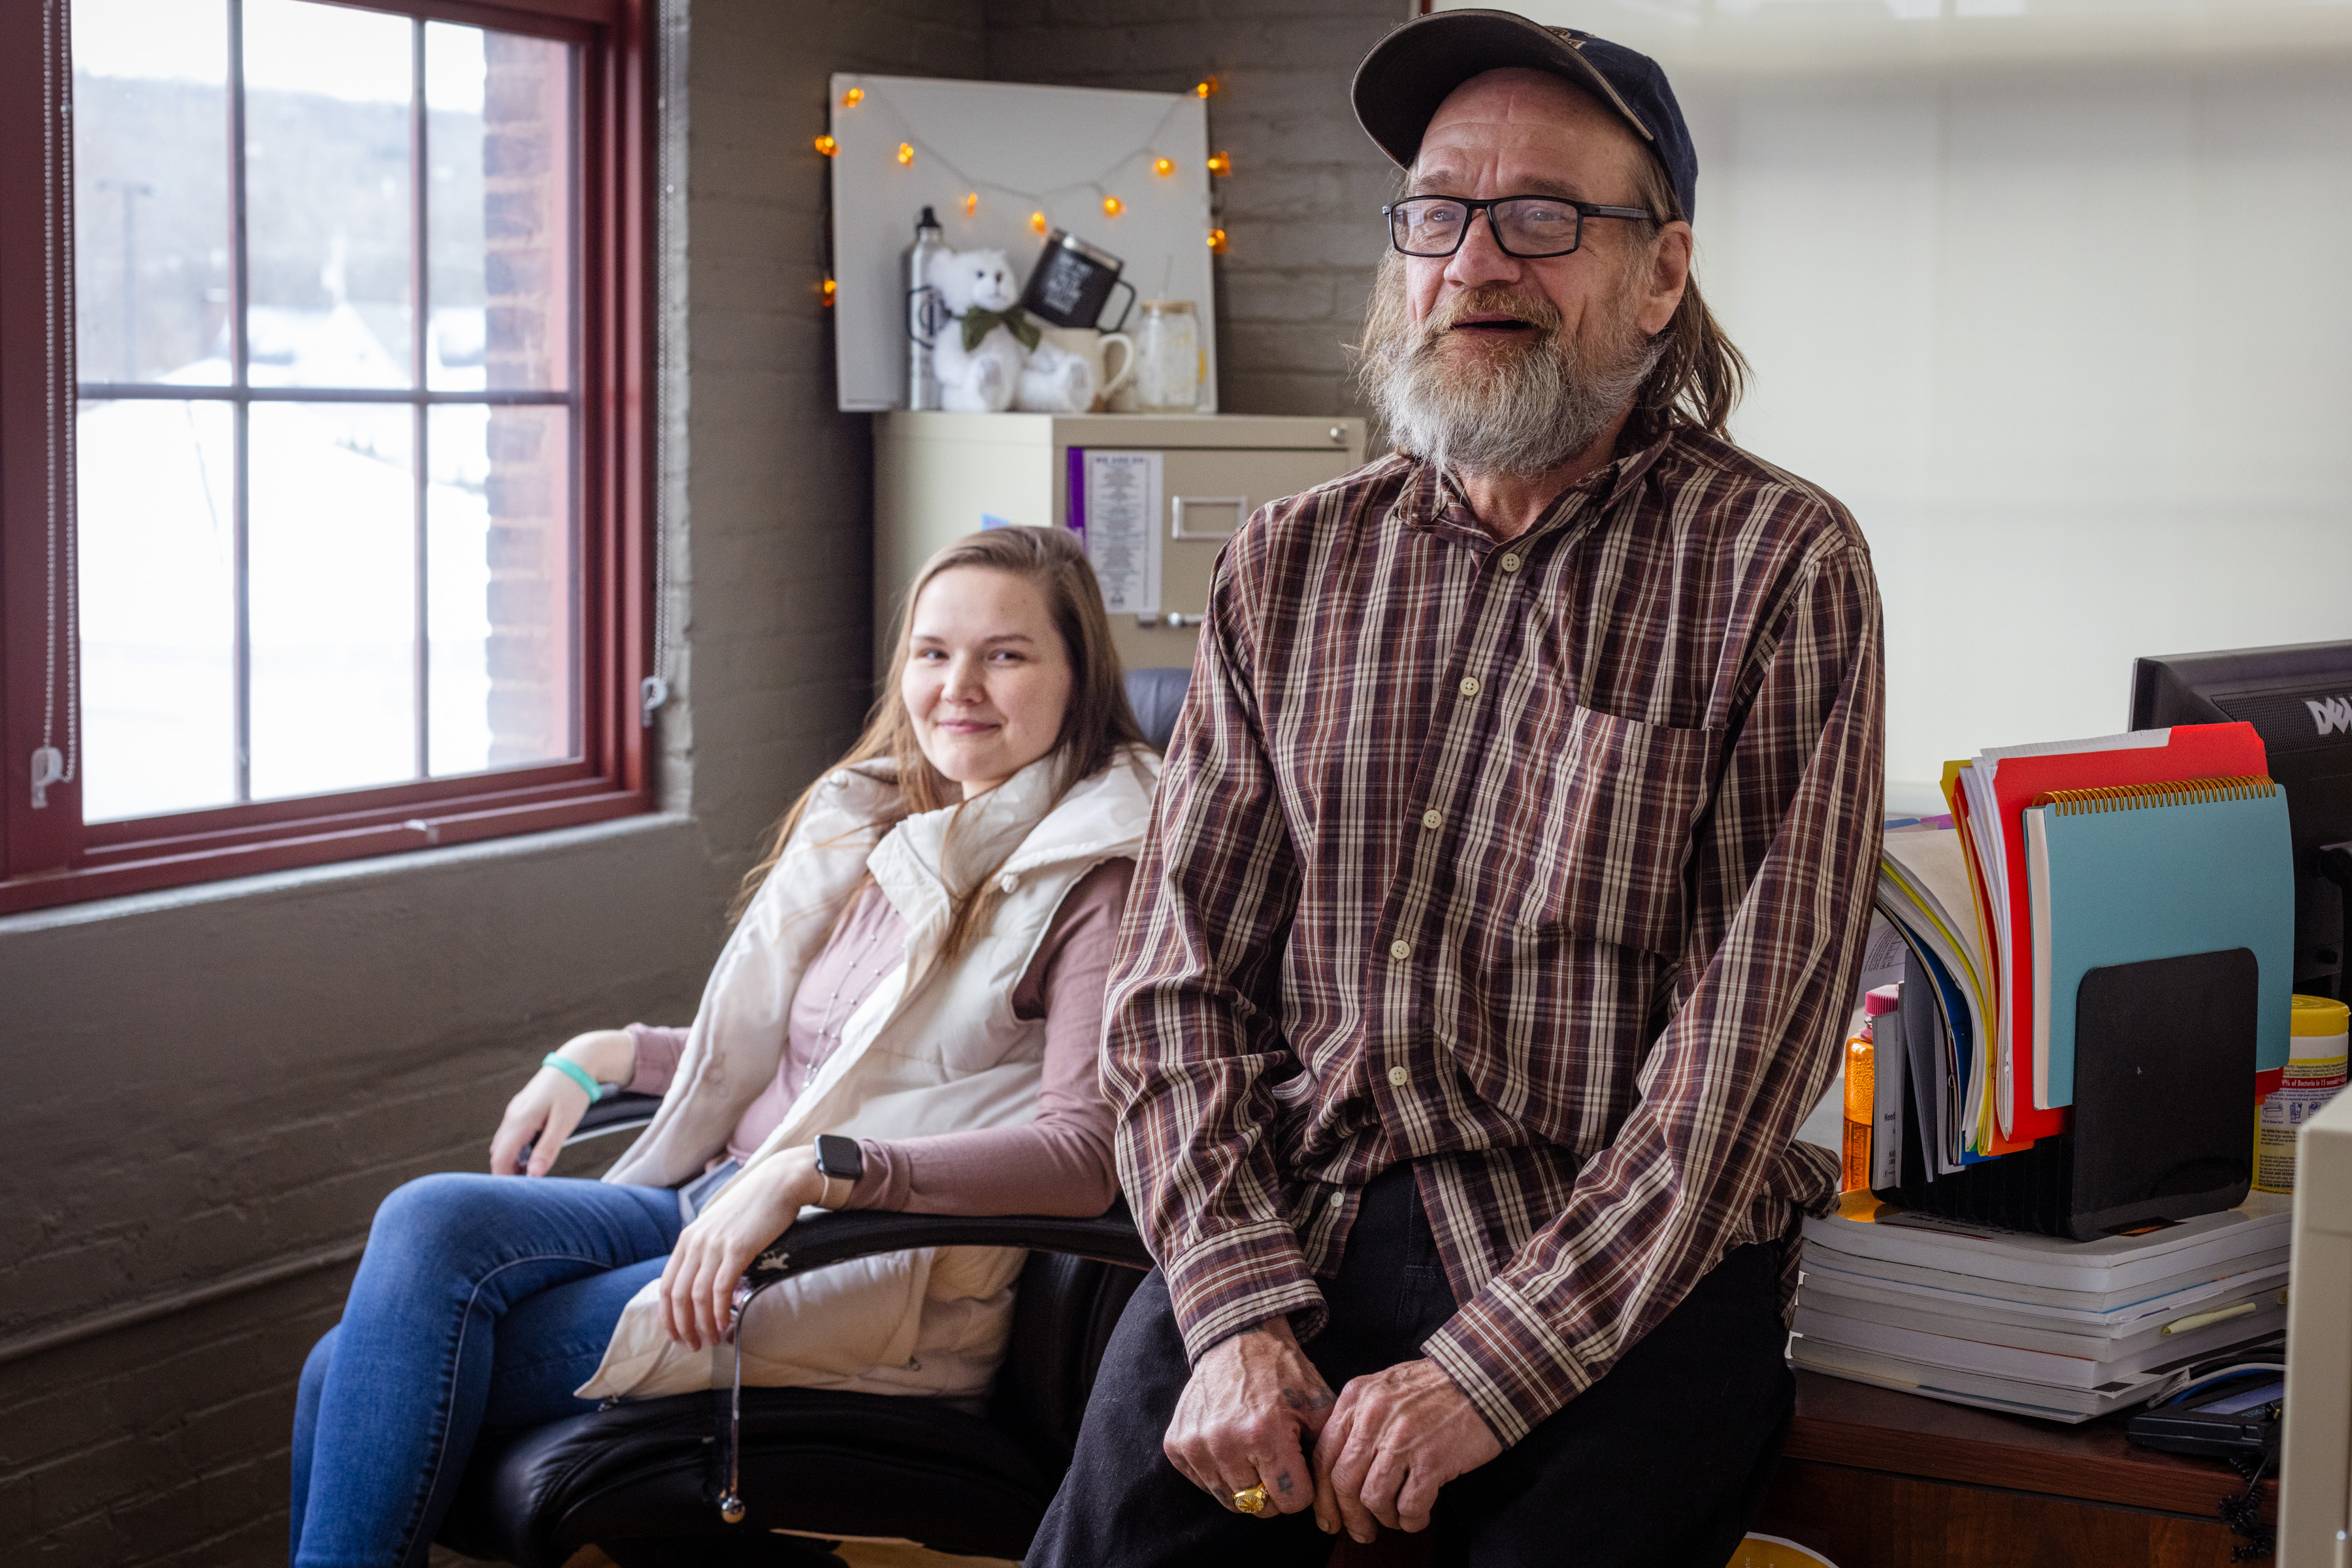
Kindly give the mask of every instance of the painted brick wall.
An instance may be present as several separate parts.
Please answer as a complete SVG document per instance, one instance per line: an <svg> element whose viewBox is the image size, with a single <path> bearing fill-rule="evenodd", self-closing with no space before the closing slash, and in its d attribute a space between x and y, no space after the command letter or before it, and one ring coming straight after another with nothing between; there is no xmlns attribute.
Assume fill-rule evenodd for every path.
<svg viewBox="0 0 2352 1568"><path fill-rule="evenodd" d="M1379 38L1411 14L1411 0L987 0L988 74L992 79L1160 91L1182 90L1213 74L1221 88L1207 102L1211 147L1232 153L1234 172L1215 183L1214 196L1229 248L1217 263L1220 406L1229 412L1312 415L1362 414L1342 344L1355 341L1381 242L1378 207L1391 195L1395 171L1355 123L1346 92L1356 64Z"/></svg>

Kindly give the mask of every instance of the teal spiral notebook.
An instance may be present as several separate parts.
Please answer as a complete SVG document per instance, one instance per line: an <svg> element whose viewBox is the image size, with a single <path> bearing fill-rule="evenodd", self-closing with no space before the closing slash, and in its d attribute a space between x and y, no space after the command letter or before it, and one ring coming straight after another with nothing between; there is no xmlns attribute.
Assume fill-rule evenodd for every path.
<svg viewBox="0 0 2352 1568"><path fill-rule="evenodd" d="M2074 1103L2078 993L2084 974L2096 968L2239 948L2250 950L2258 963L2255 1065L2258 1082L2273 1082L2288 1058L2294 912L2287 799L2276 784L2265 778L2200 781L2058 793L2024 812L2034 993L2034 1104L2050 1109Z"/></svg>

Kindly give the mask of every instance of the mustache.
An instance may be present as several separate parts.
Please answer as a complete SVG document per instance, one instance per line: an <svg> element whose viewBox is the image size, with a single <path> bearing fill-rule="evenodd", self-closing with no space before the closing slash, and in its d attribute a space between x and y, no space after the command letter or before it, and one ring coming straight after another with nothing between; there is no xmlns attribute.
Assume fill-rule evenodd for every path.
<svg viewBox="0 0 2352 1568"><path fill-rule="evenodd" d="M1481 284L1436 302L1422 322L1421 338L1423 344L1431 344L1469 318L1504 316L1526 322L1538 340L1549 342L1557 338L1564 327L1564 318L1557 306L1544 295L1519 290L1500 283Z"/></svg>

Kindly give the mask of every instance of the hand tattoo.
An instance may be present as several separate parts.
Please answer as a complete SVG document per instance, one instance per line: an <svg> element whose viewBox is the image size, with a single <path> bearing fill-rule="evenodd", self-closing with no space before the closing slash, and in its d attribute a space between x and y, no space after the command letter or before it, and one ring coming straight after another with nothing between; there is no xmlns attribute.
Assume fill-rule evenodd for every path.
<svg viewBox="0 0 2352 1568"><path fill-rule="evenodd" d="M1306 1391L1286 1387L1280 1391L1280 1396L1286 1407L1295 1411L1307 1409L1323 1409L1335 1403L1336 1397L1326 1386Z"/></svg>

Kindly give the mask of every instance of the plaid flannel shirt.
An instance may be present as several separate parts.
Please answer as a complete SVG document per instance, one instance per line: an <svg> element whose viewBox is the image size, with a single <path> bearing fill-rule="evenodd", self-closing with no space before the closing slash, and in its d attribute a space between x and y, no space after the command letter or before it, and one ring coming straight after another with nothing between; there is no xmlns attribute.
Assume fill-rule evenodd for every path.
<svg viewBox="0 0 2352 1568"><path fill-rule="evenodd" d="M1497 543L1430 466L1395 456L1257 511L1223 555L1112 973L1104 1057L1122 1184L1169 1284L1190 1354L1280 1312L1312 1335L1364 1182L1409 1159L1460 1310L1423 1344L1507 1445L1601 1376L1736 1245L1780 1238L1790 1284L1798 1216L1833 1200L1836 1160L1791 1136L1831 1079L1861 967L1882 826L1883 669L1879 601L1864 542L1832 497L1717 439L1676 431L1625 454L1559 498L1524 536Z"/></svg>

